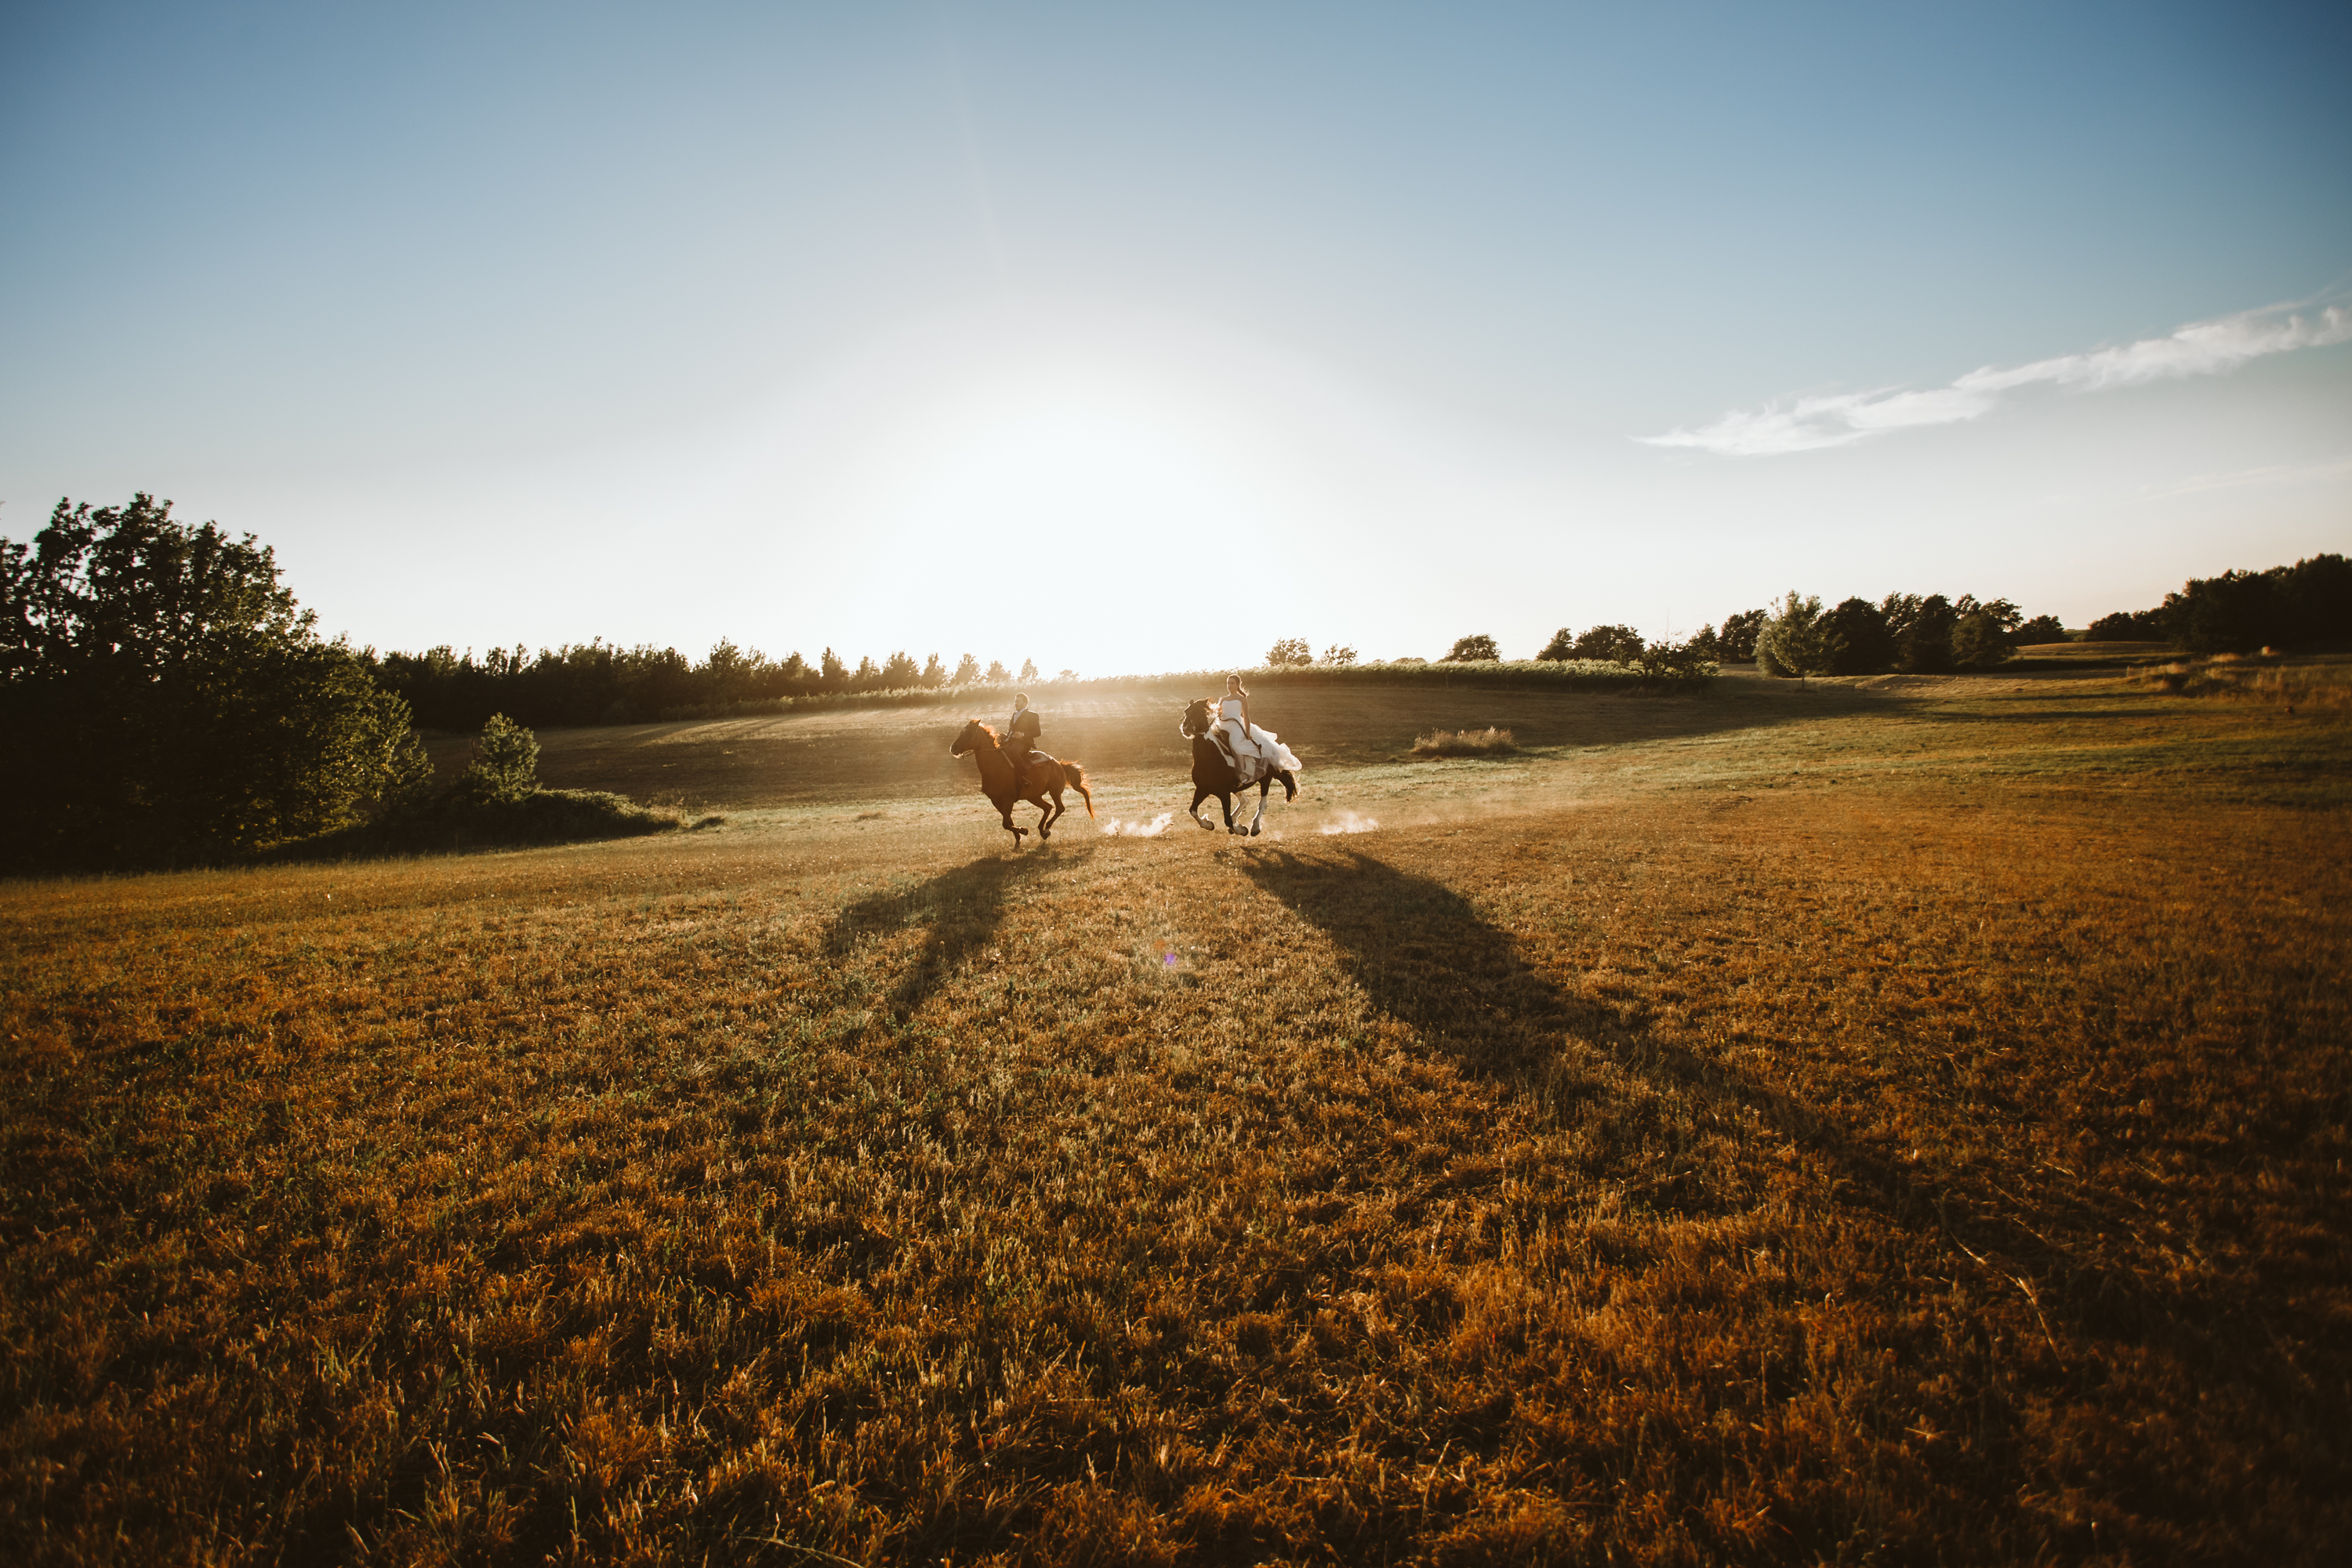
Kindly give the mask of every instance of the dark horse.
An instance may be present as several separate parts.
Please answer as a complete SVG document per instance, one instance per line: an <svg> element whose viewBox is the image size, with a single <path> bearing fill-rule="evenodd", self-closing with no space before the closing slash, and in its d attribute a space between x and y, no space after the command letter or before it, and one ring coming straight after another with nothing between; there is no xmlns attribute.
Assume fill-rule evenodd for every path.
<svg viewBox="0 0 2352 1568"><path fill-rule="evenodd" d="M951 755L976 754L983 792L1001 813L1004 827L1014 835L1016 849L1029 830L1013 825L1011 809L1021 799L1037 806L1043 815L1036 829L1042 840L1050 838L1052 824L1067 809L1062 799L1064 788L1076 789L1085 799L1090 819L1094 816L1090 790L1081 763L1063 763L1041 752L1031 752L1023 769L1024 777L1016 784L1013 763L999 746L997 732L987 723L972 719L951 746Z"/></svg>
<svg viewBox="0 0 2352 1568"><path fill-rule="evenodd" d="M1256 813L1245 827L1235 823L1233 797L1248 787L1211 734L1215 722L1213 701L1203 699L1190 703L1180 724L1180 732L1192 741L1194 794L1190 809L1192 818L1206 830L1214 831L1214 826L1198 816L1199 805L1212 795L1220 800L1227 830L1235 835L1259 836L1270 785L1277 778L1285 785L1286 801L1295 799L1297 790L1295 774L1287 769L1256 780L1260 797Z"/></svg>

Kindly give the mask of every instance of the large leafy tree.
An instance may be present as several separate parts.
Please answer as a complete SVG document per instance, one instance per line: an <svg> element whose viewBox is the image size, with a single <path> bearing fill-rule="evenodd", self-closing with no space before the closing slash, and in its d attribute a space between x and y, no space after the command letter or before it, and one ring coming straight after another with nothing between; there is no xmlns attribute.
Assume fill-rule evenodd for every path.
<svg viewBox="0 0 2352 1568"><path fill-rule="evenodd" d="M190 527L142 492L122 508L61 502L29 545L0 538L0 726L15 756L0 778L12 830L0 857L20 868L128 865L255 847L348 826L425 788L431 773L404 700L378 688L361 657L341 641L325 642L280 578L272 552L249 535L234 540L211 523Z"/></svg>

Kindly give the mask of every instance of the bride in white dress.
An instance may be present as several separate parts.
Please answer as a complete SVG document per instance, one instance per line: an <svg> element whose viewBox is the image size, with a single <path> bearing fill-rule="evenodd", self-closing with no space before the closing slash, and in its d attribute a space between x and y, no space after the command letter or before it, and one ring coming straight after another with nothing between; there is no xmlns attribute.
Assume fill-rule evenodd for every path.
<svg viewBox="0 0 2352 1568"><path fill-rule="evenodd" d="M1219 704L1219 731L1244 777L1249 780L1286 771L1297 772L1302 765L1298 758L1275 734L1255 725L1250 719L1249 695L1237 674L1228 676L1226 693Z"/></svg>

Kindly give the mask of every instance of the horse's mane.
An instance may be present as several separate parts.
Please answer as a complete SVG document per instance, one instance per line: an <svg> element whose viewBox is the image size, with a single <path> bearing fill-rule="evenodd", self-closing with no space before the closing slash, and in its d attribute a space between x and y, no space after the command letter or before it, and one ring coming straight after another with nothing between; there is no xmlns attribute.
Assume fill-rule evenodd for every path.
<svg viewBox="0 0 2352 1568"><path fill-rule="evenodd" d="M970 722L987 735L992 742L1001 742L1001 737L993 726L980 721L974 720Z"/></svg>

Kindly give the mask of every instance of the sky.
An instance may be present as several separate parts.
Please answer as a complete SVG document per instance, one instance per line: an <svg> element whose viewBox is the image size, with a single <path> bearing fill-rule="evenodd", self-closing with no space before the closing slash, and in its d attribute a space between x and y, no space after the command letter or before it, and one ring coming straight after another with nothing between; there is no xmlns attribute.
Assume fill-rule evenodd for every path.
<svg viewBox="0 0 2352 1568"><path fill-rule="evenodd" d="M0 2L0 535L29 539L60 497L107 505L142 490L268 544L322 630L382 648L610 643L994 659L1094 675L1253 664L1276 638L1429 658L1472 633L1527 658L1558 628L1618 622L1671 637L1786 594L1976 593L2079 625L2210 574L2352 549L2352 17L2342 5L115 5Z"/></svg>

